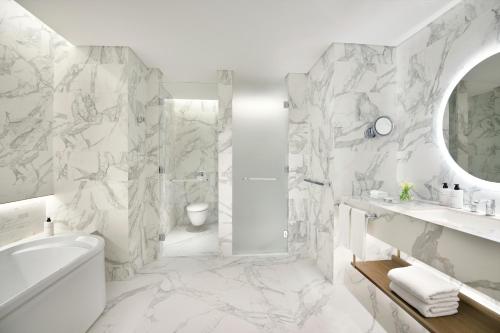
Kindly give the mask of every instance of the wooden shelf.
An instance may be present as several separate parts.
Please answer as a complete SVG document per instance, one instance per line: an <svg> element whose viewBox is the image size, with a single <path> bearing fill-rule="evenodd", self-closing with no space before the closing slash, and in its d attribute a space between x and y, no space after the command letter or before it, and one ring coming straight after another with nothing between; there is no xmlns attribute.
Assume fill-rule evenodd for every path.
<svg viewBox="0 0 500 333"><path fill-rule="evenodd" d="M427 318L423 316L415 309L390 290L389 285L390 281L387 275L388 271L394 268L409 266L405 261L394 255L390 260L355 262L351 264L362 274L374 284L392 300L408 313L430 332L448 333L470 333L474 332L483 333L500 333L500 316L494 312L490 310L466 296L462 294L459 295L460 299L458 313L454 315L434 318Z"/></svg>

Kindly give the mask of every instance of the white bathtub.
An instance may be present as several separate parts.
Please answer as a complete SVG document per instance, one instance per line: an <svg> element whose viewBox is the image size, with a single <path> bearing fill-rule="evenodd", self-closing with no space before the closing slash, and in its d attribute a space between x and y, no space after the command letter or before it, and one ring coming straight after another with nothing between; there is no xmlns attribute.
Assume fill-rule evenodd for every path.
<svg viewBox="0 0 500 333"><path fill-rule="evenodd" d="M105 285L104 256L103 252L104 242L101 238L93 235L70 234L27 241L0 248L0 333L83 333L87 330L103 311L105 304Z"/></svg>

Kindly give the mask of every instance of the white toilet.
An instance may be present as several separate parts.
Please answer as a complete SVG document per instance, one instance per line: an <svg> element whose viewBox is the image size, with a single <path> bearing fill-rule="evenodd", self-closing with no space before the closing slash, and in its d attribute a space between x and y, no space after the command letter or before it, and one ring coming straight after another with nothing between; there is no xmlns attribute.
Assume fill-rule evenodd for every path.
<svg viewBox="0 0 500 333"><path fill-rule="evenodd" d="M206 203L195 203L188 205L186 208L188 217L193 226L200 226L204 224L208 216L208 209L209 205Z"/></svg>

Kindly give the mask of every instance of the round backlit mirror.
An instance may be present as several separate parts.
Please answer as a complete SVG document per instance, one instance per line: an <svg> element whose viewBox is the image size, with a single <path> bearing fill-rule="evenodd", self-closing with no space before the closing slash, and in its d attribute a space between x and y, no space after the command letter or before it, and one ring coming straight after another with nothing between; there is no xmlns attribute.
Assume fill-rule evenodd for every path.
<svg viewBox="0 0 500 333"><path fill-rule="evenodd" d="M385 116L380 116L382 117L377 118L375 122L374 123L374 129L377 135L384 136L385 136L391 133L393 128L393 123L391 119L389 117Z"/></svg>
<svg viewBox="0 0 500 333"><path fill-rule="evenodd" d="M442 128L445 144L451 156L462 169L476 177L491 182L500 183L500 58L500 54L496 54L482 61L468 72L456 85L448 100L444 113Z"/></svg>

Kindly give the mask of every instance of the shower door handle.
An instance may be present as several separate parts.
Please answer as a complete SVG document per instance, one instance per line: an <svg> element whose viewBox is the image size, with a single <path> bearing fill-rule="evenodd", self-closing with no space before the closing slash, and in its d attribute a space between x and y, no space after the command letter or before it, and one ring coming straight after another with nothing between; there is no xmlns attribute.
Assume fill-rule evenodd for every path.
<svg viewBox="0 0 500 333"><path fill-rule="evenodd" d="M277 181L277 178L275 177L243 177L242 180L245 181Z"/></svg>

